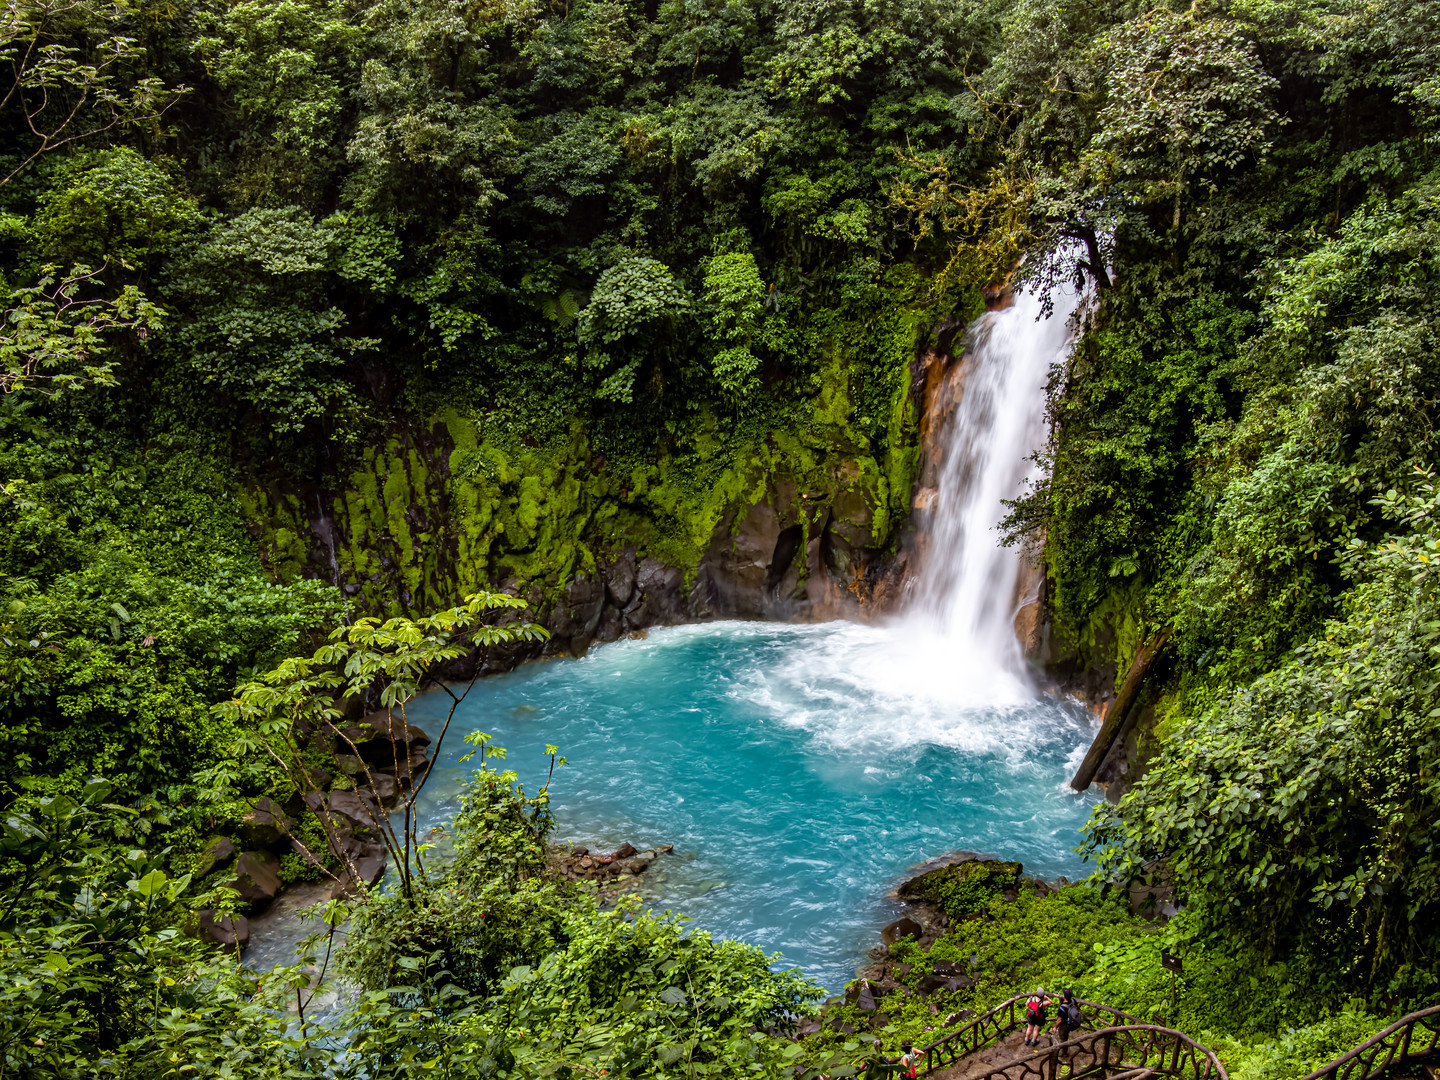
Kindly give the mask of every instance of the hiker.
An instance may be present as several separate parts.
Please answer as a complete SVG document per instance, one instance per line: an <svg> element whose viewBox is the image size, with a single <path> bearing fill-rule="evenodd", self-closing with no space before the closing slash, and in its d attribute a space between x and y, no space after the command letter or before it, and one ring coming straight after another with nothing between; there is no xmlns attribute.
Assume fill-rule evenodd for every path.
<svg viewBox="0 0 1440 1080"><path fill-rule="evenodd" d="M1078 1000L1075 996L1072 989L1067 988L1063 991L1062 1000L1059 1006L1057 1022L1055 1032L1062 1043L1068 1041L1071 1032L1079 1029L1082 1023L1082 1018Z"/></svg>
<svg viewBox="0 0 1440 1080"><path fill-rule="evenodd" d="M921 1056L913 1050L913 1044L909 1041L904 1041L902 1045L902 1055L897 1063L899 1067L897 1075L904 1080L917 1080L918 1075L917 1068Z"/></svg>
<svg viewBox="0 0 1440 1080"><path fill-rule="evenodd" d="M1039 1046L1041 1034L1048 1017L1047 1008L1052 999L1047 996L1042 986L1026 1001L1026 1029L1024 1042L1026 1046Z"/></svg>

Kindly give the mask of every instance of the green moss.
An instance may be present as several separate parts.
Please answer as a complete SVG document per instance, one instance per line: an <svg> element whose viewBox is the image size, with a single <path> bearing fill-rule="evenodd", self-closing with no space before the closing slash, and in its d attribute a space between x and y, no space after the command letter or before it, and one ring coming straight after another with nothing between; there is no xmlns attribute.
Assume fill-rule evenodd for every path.
<svg viewBox="0 0 1440 1080"><path fill-rule="evenodd" d="M897 893L903 899L931 904L942 909L951 919L959 919L984 908L994 899L1008 891L1019 890L1021 863L995 860L971 860L934 870L906 882Z"/></svg>
<svg viewBox="0 0 1440 1080"><path fill-rule="evenodd" d="M940 316L921 276L904 272L895 277L877 314L856 322L830 321L812 378L814 391L803 409L750 418L721 417L709 406L700 409L671 443L648 456L611 465L596 451L588 426L577 420L548 446L523 446L479 415L448 405L423 424L364 449L329 506L340 541L333 557L343 579L360 587L360 606L382 614L442 606L479 587L509 586L545 606L578 573L594 572L601 554L629 547L693 575L728 515L739 523L746 507L788 492L782 512L800 525L805 543L814 538L830 513L874 548L893 544L906 518L919 459L918 416L910 384L916 345ZM271 571L286 580L302 575L332 577L331 552L317 541L296 496L254 487L241 503L259 535ZM418 433L443 431L439 440Z"/></svg>

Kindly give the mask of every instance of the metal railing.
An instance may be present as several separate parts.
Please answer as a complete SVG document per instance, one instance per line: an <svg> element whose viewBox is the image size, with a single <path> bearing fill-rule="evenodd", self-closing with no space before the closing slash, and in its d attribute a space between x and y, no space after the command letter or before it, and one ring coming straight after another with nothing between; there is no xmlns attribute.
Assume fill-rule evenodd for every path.
<svg viewBox="0 0 1440 1080"><path fill-rule="evenodd" d="M1308 1075L1302 1080L1372 1080L1394 1066L1440 1053L1440 1005L1435 1005L1402 1018L1333 1061Z"/></svg>
<svg viewBox="0 0 1440 1080"><path fill-rule="evenodd" d="M1228 1080L1228 1075L1215 1054L1183 1033L1162 1026L1135 1023L1098 1029L1031 1051L1019 1057L970 1074L966 1080L1075 1080L1092 1075L1113 1080L1147 1080L1151 1077L1173 1077L1182 1080Z"/></svg>
<svg viewBox="0 0 1440 1080"><path fill-rule="evenodd" d="M1031 995L1021 994L1008 1000L990 1011L975 1018L922 1049L926 1059L920 1071L927 1074L952 1064L1027 1024L1023 1005ZM1111 1025L1142 1024L1139 1019L1110 1006L1077 998L1082 1011L1103 1014Z"/></svg>
<svg viewBox="0 0 1440 1080"><path fill-rule="evenodd" d="M1081 1009L1121 1021L1110 1026L1089 1031L984 1070L974 1070L966 1080L1073 1080L1094 1074L1109 1080L1149 1080L1157 1076L1194 1080L1228 1080L1228 1075L1215 1053L1179 1031L1144 1023L1126 1013L1103 1004L1080 1000ZM1392 1068L1430 1058L1440 1059L1440 1008L1438 1004L1405 1016L1301 1080L1377 1080ZM951 1066L1025 1025L1024 1004L1029 996L1022 993L924 1047L923 1075Z"/></svg>

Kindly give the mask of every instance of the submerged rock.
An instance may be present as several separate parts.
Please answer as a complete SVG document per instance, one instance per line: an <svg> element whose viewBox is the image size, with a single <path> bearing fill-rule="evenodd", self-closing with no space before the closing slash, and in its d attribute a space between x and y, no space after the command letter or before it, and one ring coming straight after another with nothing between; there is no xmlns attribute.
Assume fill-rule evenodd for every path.
<svg viewBox="0 0 1440 1080"><path fill-rule="evenodd" d="M642 874L663 854L673 851L673 845L661 845L641 851L628 841L611 853L604 855L592 853L588 847L576 845L558 859L558 868L563 876L571 880L591 880L612 885L626 885Z"/></svg>

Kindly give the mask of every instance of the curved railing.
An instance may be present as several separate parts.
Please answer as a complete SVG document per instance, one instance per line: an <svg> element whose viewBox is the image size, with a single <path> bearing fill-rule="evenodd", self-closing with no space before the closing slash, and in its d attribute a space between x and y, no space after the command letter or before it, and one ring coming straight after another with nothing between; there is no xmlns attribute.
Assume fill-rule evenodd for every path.
<svg viewBox="0 0 1440 1080"><path fill-rule="evenodd" d="M1372 1080L1393 1066L1440 1053L1440 1005L1435 1005L1402 1018L1333 1061L1308 1075L1302 1080Z"/></svg>
<svg viewBox="0 0 1440 1080"><path fill-rule="evenodd" d="M1215 1053L1181 1032L1142 1021L1113 1007L1080 999L1082 1010L1122 1021L1109 1027L1090 1030L984 1071L975 1071L966 1080L1056 1080L1060 1066L1065 1065L1067 1080L1095 1073L1110 1080L1149 1080L1157 1076L1194 1080L1228 1080L1228 1075ZM1440 1055L1440 1008L1438 1004L1405 1016L1301 1080L1376 1080L1393 1067ZM924 1064L919 1071L926 1075L956 1064L1025 1024L1024 1005L1030 995L1021 993L923 1048Z"/></svg>
<svg viewBox="0 0 1440 1080"><path fill-rule="evenodd" d="M1147 1080L1151 1077L1171 1077L1180 1080L1228 1080L1228 1075L1215 1054L1183 1033L1160 1026L1136 1023L1093 1030L1033 1051L985 1071L976 1070L966 1080L1056 1080L1063 1065L1066 1080L1095 1075L1113 1080Z"/></svg>
<svg viewBox="0 0 1440 1080"><path fill-rule="evenodd" d="M953 1064L1026 1024L1024 1004L1031 995L1021 994L1010 999L986 1013L979 1016L922 1049L925 1059L921 1071L927 1074L936 1070ZM1083 1012L1103 1014L1122 1025L1142 1023L1139 1019L1112 1007L1103 1004L1077 999Z"/></svg>

